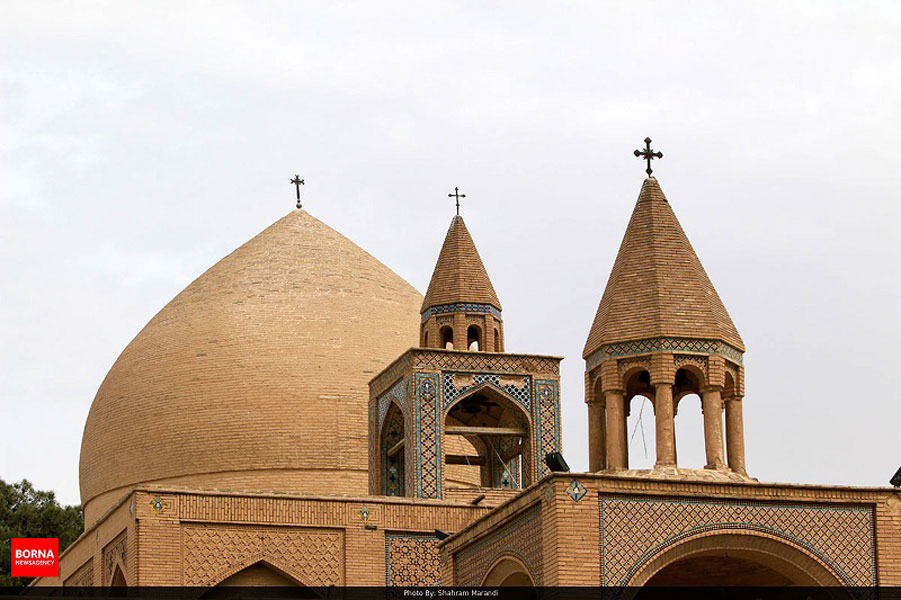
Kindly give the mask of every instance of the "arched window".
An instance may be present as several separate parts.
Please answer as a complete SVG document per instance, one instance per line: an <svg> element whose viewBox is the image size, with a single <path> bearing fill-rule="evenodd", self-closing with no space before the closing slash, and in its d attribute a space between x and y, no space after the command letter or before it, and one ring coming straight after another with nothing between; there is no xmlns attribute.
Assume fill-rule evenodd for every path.
<svg viewBox="0 0 901 600"><path fill-rule="evenodd" d="M404 415L396 403L392 402L386 414L382 429L381 455L383 464L382 473L382 491L385 496L405 496L405 444Z"/></svg>
<svg viewBox="0 0 901 600"><path fill-rule="evenodd" d="M502 351L500 343L500 336L499 331L496 327L494 330L494 351L496 352L500 352Z"/></svg>
<svg viewBox="0 0 901 600"><path fill-rule="evenodd" d="M467 331L467 346L468 350L473 351L480 351L481 333L479 328L474 325L470 325Z"/></svg>
<svg viewBox="0 0 901 600"><path fill-rule="evenodd" d="M453 338L453 330L450 326L445 326L440 329L440 333L442 342L442 348L450 350L454 349Z"/></svg>

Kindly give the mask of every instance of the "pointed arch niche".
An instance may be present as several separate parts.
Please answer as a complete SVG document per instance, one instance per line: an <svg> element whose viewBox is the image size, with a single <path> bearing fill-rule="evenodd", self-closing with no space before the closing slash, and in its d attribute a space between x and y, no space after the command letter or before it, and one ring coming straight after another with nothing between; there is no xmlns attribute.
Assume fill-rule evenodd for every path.
<svg viewBox="0 0 901 600"><path fill-rule="evenodd" d="M406 455L405 448L405 420L403 412L396 402L391 401L384 420L380 434L380 446L382 494L388 496L405 496Z"/></svg>
<svg viewBox="0 0 901 600"><path fill-rule="evenodd" d="M445 413L444 420L445 445L444 460L446 467L448 484L455 485L450 476L457 470L461 470L468 485L487 488L516 489L525 488L533 482L532 464L529 458L532 454L532 434L529 416L514 402L492 387L485 384L473 390L452 404ZM456 448L466 448L467 453L456 453ZM453 438L462 438L464 445Z"/></svg>

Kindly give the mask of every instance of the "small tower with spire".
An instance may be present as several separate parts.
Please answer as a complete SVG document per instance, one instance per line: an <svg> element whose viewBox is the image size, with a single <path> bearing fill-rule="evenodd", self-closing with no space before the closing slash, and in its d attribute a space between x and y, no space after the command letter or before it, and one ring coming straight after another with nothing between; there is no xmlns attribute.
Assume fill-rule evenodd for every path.
<svg viewBox="0 0 901 600"><path fill-rule="evenodd" d="M644 182L598 308L582 355L586 362L586 399L589 415L589 466L591 471L628 469L627 419L632 398L645 395L653 403L656 425L656 468L675 468L677 464L675 437L675 417L681 399L690 394L700 395L703 414L706 468L746 476L741 405L744 393L743 342L661 189L656 178L650 175ZM724 410L726 443L724 447Z"/></svg>
<svg viewBox="0 0 901 600"><path fill-rule="evenodd" d="M372 494L481 501L485 492L515 494L549 472L543 458L550 452L561 451L559 357L506 353L500 302L472 238L461 216L455 215L450 224L422 305L420 347L409 350L370 381L370 490ZM451 197L463 198L457 189Z"/></svg>
<svg viewBox="0 0 901 600"><path fill-rule="evenodd" d="M500 302L470 234L461 216L455 215L452 220L442 247L424 299L421 311L422 318L420 344L424 348L502 352L504 348L503 325Z"/></svg>

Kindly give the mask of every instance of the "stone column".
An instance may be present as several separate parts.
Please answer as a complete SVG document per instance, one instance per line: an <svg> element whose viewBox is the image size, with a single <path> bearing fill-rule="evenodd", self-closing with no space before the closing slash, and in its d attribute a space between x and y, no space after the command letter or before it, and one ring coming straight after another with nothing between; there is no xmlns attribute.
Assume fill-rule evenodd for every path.
<svg viewBox="0 0 901 600"><path fill-rule="evenodd" d="M628 462L625 407L624 402L624 395L622 390L608 390L604 392L605 397L607 432L606 441L607 467L611 469L624 469L628 467Z"/></svg>
<svg viewBox="0 0 901 600"><path fill-rule="evenodd" d="M672 385L667 381L666 383L655 383L655 398L656 448L657 458L655 466L676 466L674 419L674 409Z"/></svg>
<svg viewBox="0 0 901 600"><path fill-rule="evenodd" d="M744 451L743 423L742 408L742 397L726 398L726 437L728 464L731 469L736 472L745 475L746 471Z"/></svg>
<svg viewBox="0 0 901 600"><path fill-rule="evenodd" d="M722 409L721 388L712 386L702 390L702 409L703 413L706 456L707 463L704 468L713 469L724 467L724 457L722 417Z"/></svg>
<svg viewBox="0 0 901 600"><path fill-rule="evenodd" d="M605 405L603 401L597 398L588 403L588 418L589 472L596 472L602 470L606 467L606 439L605 431L606 427L605 418Z"/></svg>

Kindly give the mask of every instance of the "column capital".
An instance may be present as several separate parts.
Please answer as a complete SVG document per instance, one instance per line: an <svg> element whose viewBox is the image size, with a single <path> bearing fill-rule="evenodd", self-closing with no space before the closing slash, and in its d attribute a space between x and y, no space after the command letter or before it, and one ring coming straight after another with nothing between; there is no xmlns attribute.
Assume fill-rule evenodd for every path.
<svg viewBox="0 0 901 600"><path fill-rule="evenodd" d="M724 387L720 385L708 385L701 388L701 392L702 394L714 392L717 393L721 393Z"/></svg>

